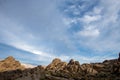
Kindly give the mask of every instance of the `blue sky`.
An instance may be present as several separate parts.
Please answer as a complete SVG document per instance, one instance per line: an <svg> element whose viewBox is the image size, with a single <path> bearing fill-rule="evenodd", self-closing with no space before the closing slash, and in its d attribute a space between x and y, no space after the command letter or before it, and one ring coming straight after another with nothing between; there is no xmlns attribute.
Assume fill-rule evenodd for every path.
<svg viewBox="0 0 120 80"><path fill-rule="evenodd" d="M0 0L0 55L1 53L0 59L4 58L8 56L13 56L18 60L25 63L35 64L36 65L40 64L45 65L52 61L52 59L56 58L57 57L63 60L64 61L69 61L72 57L76 60L80 61L80 63L84 63L97 62L102 61L106 59L110 59L117 58L118 54L120 50L120 35L119 37L120 31L120 7L119 9L120 1L118 0L51 0Z"/></svg>

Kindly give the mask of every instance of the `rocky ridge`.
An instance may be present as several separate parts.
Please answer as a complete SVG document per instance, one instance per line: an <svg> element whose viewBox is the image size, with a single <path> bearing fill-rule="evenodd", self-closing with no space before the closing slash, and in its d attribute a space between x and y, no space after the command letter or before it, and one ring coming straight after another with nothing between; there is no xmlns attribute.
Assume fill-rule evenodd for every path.
<svg viewBox="0 0 120 80"><path fill-rule="evenodd" d="M83 63L81 66L79 62L74 60L75 59L71 59L68 63L64 62L57 58L54 59L49 65L45 67L41 66L38 66L34 68L30 68L23 70L19 69L10 71L5 71L0 73L0 80L120 80L120 53L118 59L108 60L103 61L102 63L98 63L84 64Z"/></svg>

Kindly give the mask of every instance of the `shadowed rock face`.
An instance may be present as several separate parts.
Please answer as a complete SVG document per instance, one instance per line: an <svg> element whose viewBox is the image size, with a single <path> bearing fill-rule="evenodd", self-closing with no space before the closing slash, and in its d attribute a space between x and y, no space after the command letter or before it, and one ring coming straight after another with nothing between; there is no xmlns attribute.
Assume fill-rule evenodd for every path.
<svg viewBox="0 0 120 80"><path fill-rule="evenodd" d="M31 68L27 69L21 70L21 68L18 68L20 65L21 64L12 57L9 57L4 60L0 62L0 64L4 64L5 63L10 64L10 63L12 64L11 66L7 67L5 65L4 68L11 68L11 67L14 63L15 66L17 67L14 68L18 70L10 69L13 71L9 71L5 70L5 71L0 73L0 80L120 80L120 60L119 62L120 57L120 55L118 59L108 60L106 60L101 63L97 63L85 64L80 65L80 63L79 62L72 59L67 63L66 62L62 62L60 59L56 58L47 66L46 67L40 66L38 66L34 68L30 69ZM3 68L1 65L0 68L1 70L1 66Z"/></svg>
<svg viewBox="0 0 120 80"><path fill-rule="evenodd" d="M120 52L119 55L118 61L120 62Z"/></svg>

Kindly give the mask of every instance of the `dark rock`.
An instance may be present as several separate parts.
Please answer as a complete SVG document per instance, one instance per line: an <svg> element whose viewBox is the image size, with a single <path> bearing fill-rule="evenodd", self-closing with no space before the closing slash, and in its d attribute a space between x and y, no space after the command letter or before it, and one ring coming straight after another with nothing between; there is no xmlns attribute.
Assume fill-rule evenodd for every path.
<svg viewBox="0 0 120 80"><path fill-rule="evenodd" d="M118 61L120 62L120 52L119 55Z"/></svg>

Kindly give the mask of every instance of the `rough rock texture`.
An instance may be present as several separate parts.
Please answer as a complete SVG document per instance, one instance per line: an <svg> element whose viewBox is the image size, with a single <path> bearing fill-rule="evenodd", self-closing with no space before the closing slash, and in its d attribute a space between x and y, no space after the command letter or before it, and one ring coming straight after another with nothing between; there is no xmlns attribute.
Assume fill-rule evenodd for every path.
<svg viewBox="0 0 120 80"><path fill-rule="evenodd" d="M52 61L52 63L47 66L46 69L46 70L51 71L56 71L63 70L63 68L68 64L66 62L62 62L60 59L56 58Z"/></svg>
<svg viewBox="0 0 120 80"><path fill-rule="evenodd" d="M32 69L29 69L22 71L22 75L15 79L16 80L39 80L43 78L44 78L44 73L43 75L44 70L44 67L40 66L38 66Z"/></svg>
<svg viewBox="0 0 120 80"><path fill-rule="evenodd" d="M20 62L15 60L12 56L7 57L5 60L0 61L0 72L8 71L13 70L20 69L24 69L24 66L21 65Z"/></svg>
<svg viewBox="0 0 120 80"><path fill-rule="evenodd" d="M80 63L79 62L72 59L67 63L66 62L62 62L61 60L57 58L52 61L53 62L49 64L49 65L45 67L41 66L37 66L37 67L31 69L31 68L23 70L17 69L18 70L9 71L5 71L0 73L0 80L120 80L120 60L119 62L120 57L120 55L118 59L108 60L106 60L101 63L97 63L85 64L80 65ZM10 58L8 59L14 62L14 58ZM6 62L7 58L6 58L4 62ZM20 66L20 64L16 65L19 66Z"/></svg>
<svg viewBox="0 0 120 80"><path fill-rule="evenodd" d="M43 76L44 78L43 74L44 75L43 73L44 69L42 66L38 66L36 67L31 69L31 68L23 70L18 69L16 70L11 71L7 71L0 73L0 80L40 80Z"/></svg>
<svg viewBox="0 0 120 80"><path fill-rule="evenodd" d="M72 59L71 59L67 65L64 69L72 73L76 73L82 70L81 69L79 62Z"/></svg>
<svg viewBox="0 0 120 80"><path fill-rule="evenodd" d="M98 71L92 67L97 65L89 64L83 64L82 66L81 64L82 71L86 74L92 74L93 75L98 73Z"/></svg>

